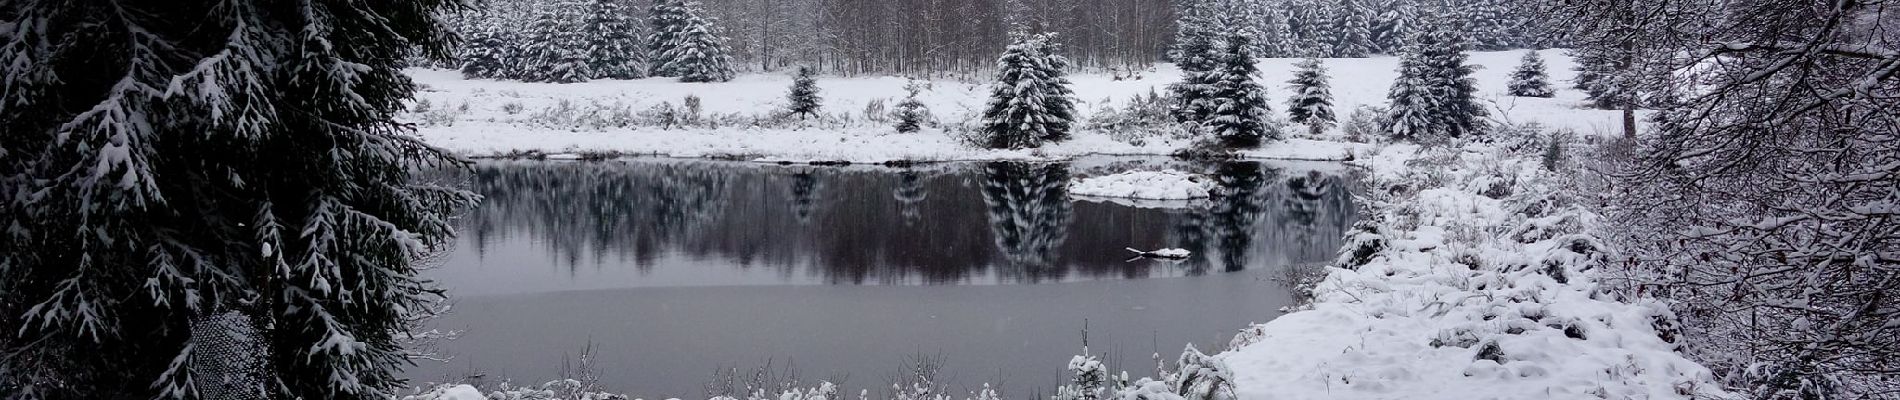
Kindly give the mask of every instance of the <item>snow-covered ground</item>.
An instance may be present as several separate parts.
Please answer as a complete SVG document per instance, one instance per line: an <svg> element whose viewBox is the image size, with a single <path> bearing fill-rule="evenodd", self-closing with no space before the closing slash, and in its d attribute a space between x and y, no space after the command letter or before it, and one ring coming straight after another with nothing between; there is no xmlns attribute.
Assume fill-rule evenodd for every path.
<svg viewBox="0 0 1900 400"><path fill-rule="evenodd" d="M1485 147L1421 151L1411 145L1396 145L1359 161L1371 169L1372 211L1338 261L1314 288L1311 307L1244 330L1230 351L1216 356L1233 369L1239 396L1245 399L1502 399L1557 398L1662 399L1723 396L1709 370L1675 352L1677 333L1668 307L1650 300L1621 298L1597 286L1607 275L1615 251L1593 237L1597 215L1571 201L1560 176L1539 169L1538 156Z"/></svg>
<svg viewBox="0 0 1900 400"><path fill-rule="evenodd" d="M1094 154L1137 155L1169 154L1189 144L1188 140L1153 137L1127 141L1128 132L1079 131L1072 140L1035 150L1003 151L970 148L943 127L912 134L897 134L888 123L868 121L865 110L875 102L889 107L902 100L906 79L898 77L825 77L818 81L826 114L850 114L855 121L832 128L756 128L743 123L668 129L644 126L620 127L625 121L650 117L665 103L684 114L686 96L698 97L702 116L712 120L719 116L757 117L783 107L790 74L747 74L725 83L679 83L668 79L606 80L575 84L557 84L463 79L456 71L413 69L408 72L422 85L417 104L406 118L419 124L419 136L430 143L475 157L525 153L558 154L600 153L749 159L765 161L841 161L1049 159ZM1562 89L1554 100L1505 96L1505 82L1523 52L1484 52L1471 54L1482 97L1493 106L1494 119L1516 123L1533 122L1587 133L1617 129L1620 120L1616 112L1584 109L1582 93ZM1393 56L1357 59L1328 59L1337 110L1343 120L1358 106L1383 104L1398 61ZM1134 79L1116 80L1111 74L1078 74L1071 77L1084 121L1104 107L1121 107L1135 96L1162 91L1180 75L1171 65L1162 64ZM948 124L973 123L986 102L986 82L934 81L919 95L938 121ZM1242 155L1256 158L1343 160L1367 149L1366 145L1326 140L1287 140ZM1283 82L1292 77L1294 59L1261 59L1262 78L1274 100L1283 100L1291 94ZM1545 50L1554 84L1563 85L1573 76L1572 61L1559 50ZM1285 109L1275 101L1276 113Z"/></svg>
<svg viewBox="0 0 1900 400"><path fill-rule="evenodd" d="M1173 170L1159 171L1129 171L1111 175L1077 179L1070 184L1069 189L1071 195L1159 200L1182 200L1209 197L1214 185L1212 178Z"/></svg>

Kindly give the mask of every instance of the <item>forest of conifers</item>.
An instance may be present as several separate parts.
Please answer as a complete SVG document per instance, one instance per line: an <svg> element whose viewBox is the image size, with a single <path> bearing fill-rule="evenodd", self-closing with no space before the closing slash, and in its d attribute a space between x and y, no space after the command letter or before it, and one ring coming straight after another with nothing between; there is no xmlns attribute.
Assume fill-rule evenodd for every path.
<svg viewBox="0 0 1900 400"><path fill-rule="evenodd" d="M1457 24L1470 35L1475 51L1549 46L1552 36L1535 16L1538 2L1525 0L877 0L707 0L701 5L732 50L734 67L741 71L772 71L807 65L827 74L897 74L926 77L970 74L993 68L996 56L1008 43L1011 30L1056 33L1065 54L1078 68L1101 70L1138 70L1164 58L1175 34L1176 11L1190 2L1216 9L1224 24L1256 38L1255 54L1264 57L1349 57L1396 53L1406 34L1428 19ZM632 20L644 20L648 2L640 0L488 0L449 20L461 32L514 33L529 25L538 7L589 7L595 1L622 1ZM1371 53L1338 53L1340 39L1363 36Z"/></svg>

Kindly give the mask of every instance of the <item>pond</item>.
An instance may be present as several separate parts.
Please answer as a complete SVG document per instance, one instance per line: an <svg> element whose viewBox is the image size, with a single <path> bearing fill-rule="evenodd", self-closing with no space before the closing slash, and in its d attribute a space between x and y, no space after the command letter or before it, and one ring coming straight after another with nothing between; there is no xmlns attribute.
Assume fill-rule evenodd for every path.
<svg viewBox="0 0 1900 400"><path fill-rule="evenodd" d="M465 333L441 347L448 362L424 362L408 372L419 383L478 377L534 384L557 377L566 361L590 346L604 388L643 398L704 398L717 372L770 367L774 374L810 383L823 379L878 394L920 357L940 367L937 380L959 396L988 382L1012 399L1047 393L1064 378L1067 359L1082 351L1085 324L1090 351L1139 376L1153 374L1152 353L1171 359L1189 342L1211 353L1223 348L1239 327L1276 318L1293 300L1288 271L1332 260L1356 214L1348 169L1328 163L1189 163L1162 159L1100 158L1064 163L952 163L903 168L858 166L840 167L651 159L598 162L498 161L478 163L470 181L485 203L460 221L461 237L439 266L425 272L455 299L453 311L432 324ZM1219 181L1218 197L1189 202L1124 201L1069 196L1068 180L1136 169L1168 168L1209 174ZM1132 259L1128 249L1170 248L1194 251L1187 261Z"/></svg>

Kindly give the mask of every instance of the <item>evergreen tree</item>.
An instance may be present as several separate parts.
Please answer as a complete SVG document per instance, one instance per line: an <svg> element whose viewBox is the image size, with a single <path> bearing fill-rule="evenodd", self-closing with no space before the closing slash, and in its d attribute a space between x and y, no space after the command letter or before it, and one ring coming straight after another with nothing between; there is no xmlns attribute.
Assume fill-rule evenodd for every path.
<svg viewBox="0 0 1900 400"><path fill-rule="evenodd" d="M1319 59L1309 58L1297 64L1298 70L1288 87L1294 94L1288 101L1288 111L1291 122L1309 126L1314 134L1320 133L1334 124L1336 120L1333 108L1329 82L1325 67Z"/></svg>
<svg viewBox="0 0 1900 400"><path fill-rule="evenodd" d="M1005 51L998 61L997 81L992 87L992 94L984 115L984 131L988 138L988 147L1013 149L1039 147L1043 142L1067 140L1074 118L1074 107L1069 82L1063 75L1069 63L1066 59L1053 53L1055 47L1050 34L1037 34L1020 38Z"/></svg>
<svg viewBox="0 0 1900 400"><path fill-rule="evenodd" d="M1261 43L1255 46L1260 50L1259 55L1264 57L1275 58L1293 57L1296 52L1293 34L1287 22L1287 17L1281 13L1272 13L1266 22L1267 26L1263 29Z"/></svg>
<svg viewBox="0 0 1900 400"><path fill-rule="evenodd" d="M572 1L539 5L525 41L521 60L523 73L522 80L532 82L573 83L590 80L594 74L589 58L589 37L581 25L587 5Z"/></svg>
<svg viewBox="0 0 1900 400"><path fill-rule="evenodd" d="M1380 14L1371 32L1373 42L1378 53L1395 54L1403 50L1408 40L1417 29L1416 22L1417 12L1410 2L1401 1L1394 4L1392 8Z"/></svg>
<svg viewBox="0 0 1900 400"><path fill-rule="evenodd" d="M1464 0L1457 3L1455 22L1463 28L1456 31L1467 32L1468 38L1474 48L1481 51L1492 51L1505 49L1514 44L1511 40L1508 22L1502 5L1495 0Z"/></svg>
<svg viewBox="0 0 1900 400"><path fill-rule="evenodd" d="M1344 58L1364 58L1376 50L1371 38L1369 11L1356 0L1343 0L1340 6L1340 21L1337 28L1338 38L1333 47L1332 56Z"/></svg>
<svg viewBox="0 0 1900 400"><path fill-rule="evenodd" d="M1168 49L1167 59L1178 65L1203 62L1194 58L1209 54L1218 48L1212 43L1215 39L1216 11L1214 7L1214 0L1176 0L1176 31L1173 43Z"/></svg>
<svg viewBox="0 0 1900 400"><path fill-rule="evenodd" d="M1205 120L1215 107L1212 95L1214 81L1218 78L1211 74L1218 66L1220 61L1220 49L1219 38L1205 18L1205 13L1193 13L1185 10L1178 22L1177 44L1172 53L1171 58L1182 72L1182 81L1168 85L1169 92L1175 103L1171 109L1176 120L1183 123L1198 123Z"/></svg>
<svg viewBox="0 0 1900 400"><path fill-rule="evenodd" d="M465 166L458 157L410 137L410 127L395 118L417 87L403 71L410 53L438 59L450 56L452 36L435 17L459 7L452 1L310 2L284 9L277 3L176 0L156 2L9 1L0 7L9 28L0 37L0 127L0 194L0 307L0 397L24 399L158 399L235 398L383 400L396 397L403 386L398 369L407 362L398 337L440 292L419 276L415 261L453 236L450 215L475 202L475 196L453 186L416 178L425 171Z"/></svg>
<svg viewBox="0 0 1900 400"><path fill-rule="evenodd" d="M1549 83L1545 63L1536 50L1527 51L1520 64L1514 71L1508 86L1511 95L1521 97L1535 97L1546 98L1553 97L1555 92Z"/></svg>
<svg viewBox="0 0 1900 400"><path fill-rule="evenodd" d="M811 68L802 66L798 70L788 95L789 104L788 108L790 113L804 118L817 116L820 106L821 99L818 94L819 90L816 85L815 74Z"/></svg>
<svg viewBox="0 0 1900 400"><path fill-rule="evenodd" d="M1258 70L1250 49L1249 40L1244 36L1235 35L1227 39L1227 49L1218 69L1212 74L1218 78L1214 81L1213 99L1216 105L1203 126L1227 148L1257 148L1266 140L1277 140L1280 136L1277 128L1269 118L1271 112L1265 89L1254 80Z"/></svg>
<svg viewBox="0 0 1900 400"><path fill-rule="evenodd" d="M1463 37L1445 24L1429 24L1430 28L1415 35L1401 58L1399 69L1400 74L1388 95L1390 103L1385 121L1385 129L1397 139L1420 140L1433 140L1479 134L1486 128L1483 118L1489 114L1476 100L1475 81L1470 77L1475 68L1466 64L1466 45Z"/></svg>
<svg viewBox="0 0 1900 400"><path fill-rule="evenodd" d="M722 82L731 80L734 73L731 63L730 49L725 45L725 39L713 33L711 22L700 16L699 3L687 3L682 8L684 17L673 40L662 44L663 52L660 58L665 63L658 69L663 72L655 74L661 76L678 76L682 82Z"/></svg>
<svg viewBox="0 0 1900 400"><path fill-rule="evenodd" d="M929 117L929 111L917 97L924 86L920 83L914 81L906 85L907 97L895 106L893 113L894 118L897 122L896 130L901 133L913 133L919 131L923 122Z"/></svg>
<svg viewBox="0 0 1900 400"><path fill-rule="evenodd" d="M634 79L645 78L648 67L645 50L640 42L639 23L633 20L624 0L594 0L585 28L588 33L588 62L594 78L609 79Z"/></svg>
<svg viewBox="0 0 1900 400"><path fill-rule="evenodd" d="M480 29L471 31L460 50L458 56L461 62L459 69L465 79L482 79L509 78L513 70L512 64L515 60L515 45L506 34L493 29Z"/></svg>
<svg viewBox="0 0 1900 400"><path fill-rule="evenodd" d="M689 19L687 0L653 0L649 13L648 25L651 30L646 41L650 76L667 77L681 77L679 72L666 69L671 62L669 51L680 39L688 24Z"/></svg>
<svg viewBox="0 0 1900 400"><path fill-rule="evenodd" d="M1336 29L1335 7L1331 4L1326 4L1321 0L1290 0L1287 7L1291 10L1288 22L1294 34L1294 46L1296 53L1290 56L1305 57L1327 57L1332 54L1334 45L1339 35Z"/></svg>

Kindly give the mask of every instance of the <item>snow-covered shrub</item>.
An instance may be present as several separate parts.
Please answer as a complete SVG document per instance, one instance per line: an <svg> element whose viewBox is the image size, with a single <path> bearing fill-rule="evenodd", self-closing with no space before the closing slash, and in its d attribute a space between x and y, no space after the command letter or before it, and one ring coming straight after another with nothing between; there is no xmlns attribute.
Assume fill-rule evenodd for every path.
<svg viewBox="0 0 1900 400"><path fill-rule="evenodd" d="M1085 127L1090 130L1104 133L1114 140L1135 145L1144 145L1147 138L1160 136L1181 139L1186 138L1188 131L1175 121L1169 111L1170 100L1151 90L1147 95L1138 94L1132 97L1121 107L1115 107L1110 99L1104 99L1099 107L1090 115Z"/></svg>
<svg viewBox="0 0 1900 400"><path fill-rule="evenodd" d="M901 133L913 133L919 131L924 123L928 122L931 118L930 110L917 98L921 91L928 89L929 85L914 80L906 84L905 89L907 94L904 100L898 103L891 112L891 118L896 121L896 130Z"/></svg>
<svg viewBox="0 0 1900 400"><path fill-rule="evenodd" d="M1171 382L1177 394L1188 400L1236 400L1233 373L1222 360L1207 356L1189 344L1184 350L1177 364L1179 371L1175 382Z"/></svg>
<svg viewBox="0 0 1900 400"><path fill-rule="evenodd" d="M1364 143L1375 138L1382 138L1382 124L1381 119L1386 112L1382 107L1362 105L1355 108L1345 121L1340 126L1341 130L1345 135L1345 140L1356 143Z"/></svg>

